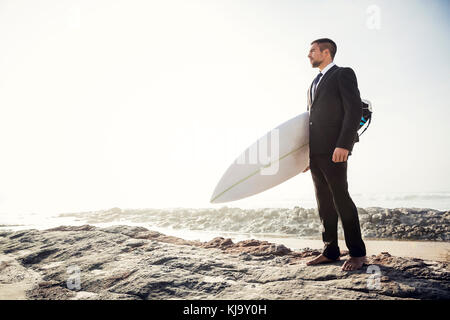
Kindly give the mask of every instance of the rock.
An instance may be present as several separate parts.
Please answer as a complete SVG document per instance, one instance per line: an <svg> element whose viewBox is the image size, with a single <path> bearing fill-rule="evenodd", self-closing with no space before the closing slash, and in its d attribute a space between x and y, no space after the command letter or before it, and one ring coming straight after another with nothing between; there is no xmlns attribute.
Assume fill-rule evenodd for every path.
<svg viewBox="0 0 450 320"><path fill-rule="evenodd" d="M341 267L349 252L341 252L342 261L311 267L304 263L321 252L307 248L295 252L283 245L256 240L247 240L234 243L230 239L218 237L206 242L184 240L140 227L120 226L99 228L88 225L79 227L64 226L43 231L25 230L0 234L0 298L12 287L21 288L22 294L8 298L23 297L33 299L264 299L450 299L450 275L447 263L391 256L387 251L367 258L367 265L360 270L349 272L342 271Z"/></svg>
<svg viewBox="0 0 450 320"><path fill-rule="evenodd" d="M371 217L371 221L372 223L376 223L380 222L382 218L382 214L380 213L376 213L378 214L373 214Z"/></svg>
<svg viewBox="0 0 450 320"><path fill-rule="evenodd" d="M55 228L47 229L49 231L88 231L95 230L95 227L94 227L90 225L84 225L80 226L60 226Z"/></svg>

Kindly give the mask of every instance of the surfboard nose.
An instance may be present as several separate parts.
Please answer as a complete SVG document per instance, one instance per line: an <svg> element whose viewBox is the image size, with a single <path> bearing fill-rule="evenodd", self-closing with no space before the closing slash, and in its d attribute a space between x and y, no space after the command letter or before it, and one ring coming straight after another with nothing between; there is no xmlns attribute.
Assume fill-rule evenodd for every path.
<svg viewBox="0 0 450 320"><path fill-rule="evenodd" d="M218 191L218 188L221 183L219 182L210 198L210 203L221 203L225 201L221 201L221 197L220 196L222 195L221 192Z"/></svg>
<svg viewBox="0 0 450 320"><path fill-rule="evenodd" d="M219 203L219 200L218 202L216 198L215 200L215 196L213 195L210 200L210 203Z"/></svg>

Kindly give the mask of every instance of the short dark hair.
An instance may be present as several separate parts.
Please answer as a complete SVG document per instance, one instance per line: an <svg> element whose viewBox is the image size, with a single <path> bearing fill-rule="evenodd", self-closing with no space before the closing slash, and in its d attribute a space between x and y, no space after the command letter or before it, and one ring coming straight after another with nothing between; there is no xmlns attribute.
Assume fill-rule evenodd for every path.
<svg viewBox="0 0 450 320"><path fill-rule="evenodd" d="M322 52L326 49L328 49L330 53L332 59L334 59L334 57L337 51L337 47L336 43L332 40L327 38L323 38L315 40L310 44L312 45L315 43L317 43L319 47L321 52Z"/></svg>

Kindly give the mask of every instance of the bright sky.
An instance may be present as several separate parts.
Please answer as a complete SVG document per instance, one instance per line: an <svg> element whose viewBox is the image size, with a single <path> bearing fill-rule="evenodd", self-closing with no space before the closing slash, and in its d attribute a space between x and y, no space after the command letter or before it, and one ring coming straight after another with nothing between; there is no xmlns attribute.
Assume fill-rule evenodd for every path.
<svg viewBox="0 0 450 320"><path fill-rule="evenodd" d="M338 44L335 64L354 68L362 97L373 101L374 120L349 159L349 186L351 193L392 192L434 192L450 190L448 106L450 45L448 41L450 10L448 1L346 1L176 0L154 1L38 1L0 0L0 212L58 212L105 209L116 206L124 208L154 207L207 206L214 187L226 169L239 154L258 138L281 123L306 110L306 90L318 71L311 68L307 56L311 41L328 36ZM314 195L310 173L300 175L275 188L254 197L252 201Z"/></svg>

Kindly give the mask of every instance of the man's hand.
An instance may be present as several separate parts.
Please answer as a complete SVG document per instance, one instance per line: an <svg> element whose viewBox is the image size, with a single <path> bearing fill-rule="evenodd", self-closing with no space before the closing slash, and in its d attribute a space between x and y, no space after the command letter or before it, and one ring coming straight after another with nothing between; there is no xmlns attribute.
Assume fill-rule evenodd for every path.
<svg viewBox="0 0 450 320"><path fill-rule="evenodd" d="M335 148L332 158L332 161L335 162L343 162L347 161L349 150L342 148L336 147L338 148Z"/></svg>

